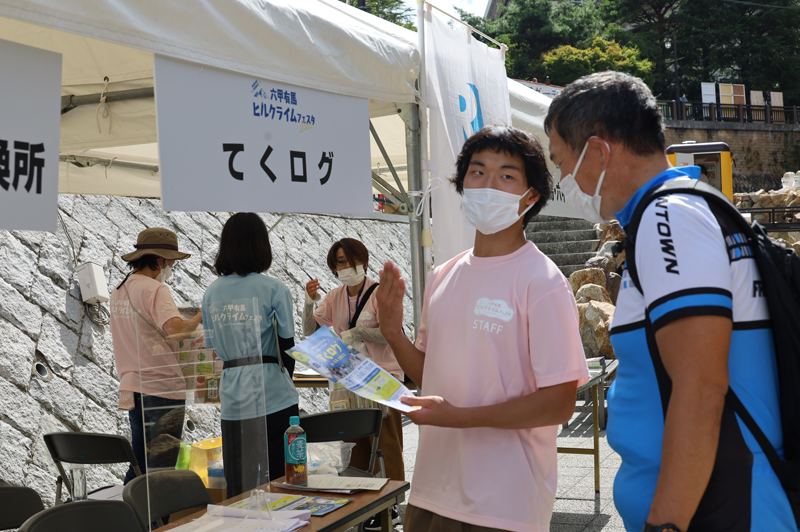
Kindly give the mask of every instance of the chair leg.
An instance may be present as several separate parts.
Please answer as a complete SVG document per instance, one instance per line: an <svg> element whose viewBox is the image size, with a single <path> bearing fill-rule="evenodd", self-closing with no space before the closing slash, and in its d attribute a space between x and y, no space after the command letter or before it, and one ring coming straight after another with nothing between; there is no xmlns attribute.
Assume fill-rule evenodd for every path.
<svg viewBox="0 0 800 532"><path fill-rule="evenodd" d="M55 505L59 505L62 504L61 496L63 481L62 477L60 475L57 477L56 484Z"/></svg>
<svg viewBox="0 0 800 532"><path fill-rule="evenodd" d="M606 430L606 418L605 395L605 379L601 379L599 385L598 409L599 417L599 426L601 430Z"/></svg>
<svg viewBox="0 0 800 532"><path fill-rule="evenodd" d="M387 478L386 475L384 462L384 458L383 454L381 450L377 450L378 461L379 459L380 478Z"/></svg>
<svg viewBox="0 0 800 532"><path fill-rule="evenodd" d="M598 412L599 390L598 392L599 385L595 385L592 389L594 398L593 405L593 440L594 446L593 453L594 457L595 481L595 492L600 493L600 487L599 440L599 419Z"/></svg>

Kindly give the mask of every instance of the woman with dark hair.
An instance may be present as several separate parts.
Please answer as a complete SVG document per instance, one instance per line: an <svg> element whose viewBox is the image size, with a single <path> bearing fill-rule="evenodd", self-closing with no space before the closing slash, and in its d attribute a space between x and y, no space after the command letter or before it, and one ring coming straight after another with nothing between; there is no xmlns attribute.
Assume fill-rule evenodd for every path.
<svg viewBox="0 0 800 532"><path fill-rule="evenodd" d="M182 433L185 399L185 381L178 364L176 344L179 339L199 326L202 316L200 312L188 320L183 320L165 282L172 274L172 267L177 260L187 259L191 255L179 251L177 234L164 228L149 228L138 234L136 250L121 257L128 265L131 271L112 293L110 324L116 368L120 378L119 409L129 411L133 452L142 471L161 465L154 456L149 456L145 463L145 442L149 443L159 437L169 435L176 450ZM126 484L136 476L132 466L124 478ZM167 415L173 423L156 423Z"/></svg>
<svg viewBox="0 0 800 532"><path fill-rule="evenodd" d="M298 416L298 393L291 379L295 361L283 353L294 346L294 329L292 299L288 288L279 281L262 274L268 270L273 259L267 228L261 218L253 213L236 213L228 219L221 234L219 250L214 266L220 277L211 284L204 295L202 308L205 313L206 345L213 347L224 364L220 387L223 459L228 498L256 487L257 483L284 476L283 434L289 426L290 416ZM268 442L267 453L261 442Z"/></svg>
<svg viewBox="0 0 800 532"><path fill-rule="evenodd" d="M327 266L343 285L330 291L323 301L319 293L319 281L315 279L307 283L303 319L303 332L307 337L323 325L329 327L346 342L357 349L402 382L404 378L403 372L386 340L380 332L377 302L372 295L378 284L365 276L369 260L369 252L362 242L351 238L343 238L331 246L327 256ZM404 471L401 414L396 410L381 406L384 416L379 445L385 457L386 477L395 480L405 480ZM367 437L355 443L350 465L360 469L367 469L371 447ZM332 405L348 408L359 408L362 400L353 394L345 394L348 398L341 401L332 400ZM381 530L380 513L365 523L365 530ZM400 523L396 506L392 510L393 524ZM314 311L314 302L322 300L319 307Z"/></svg>

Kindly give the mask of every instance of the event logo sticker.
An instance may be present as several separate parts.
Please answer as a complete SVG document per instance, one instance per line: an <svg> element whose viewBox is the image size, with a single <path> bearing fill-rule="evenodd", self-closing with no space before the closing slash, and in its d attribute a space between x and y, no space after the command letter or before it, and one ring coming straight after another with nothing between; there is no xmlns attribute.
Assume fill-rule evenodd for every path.
<svg viewBox="0 0 800 532"><path fill-rule="evenodd" d="M474 312L476 315L499 319L508 322L514 317L514 310L504 301L499 299L495 300L484 298L480 298L477 302Z"/></svg>

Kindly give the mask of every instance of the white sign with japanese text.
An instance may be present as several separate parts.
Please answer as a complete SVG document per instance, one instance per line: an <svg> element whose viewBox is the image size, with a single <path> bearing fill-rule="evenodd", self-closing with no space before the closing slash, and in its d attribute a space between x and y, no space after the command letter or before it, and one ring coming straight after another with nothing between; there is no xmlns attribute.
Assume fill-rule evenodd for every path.
<svg viewBox="0 0 800 532"><path fill-rule="evenodd" d="M368 100L360 99L255 78L199 65L155 56L156 105L163 209L183 211L227 211L337 213L372 213L372 190L370 169Z"/></svg>
<svg viewBox="0 0 800 532"><path fill-rule="evenodd" d="M11 42L0 40L0 141L0 229L56 231L58 180L62 55Z"/></svg>

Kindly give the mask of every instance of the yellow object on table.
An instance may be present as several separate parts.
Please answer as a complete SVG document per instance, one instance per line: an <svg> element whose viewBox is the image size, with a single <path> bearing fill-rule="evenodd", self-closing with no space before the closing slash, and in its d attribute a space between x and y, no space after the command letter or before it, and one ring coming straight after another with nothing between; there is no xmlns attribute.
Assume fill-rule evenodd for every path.
<svg viewBox="0 0 800 532"><path fill-rule="evenodd" d="M191 448L191 452L190 461L188 469L193 471L198 474L207 488L209 487L208 474L208 462L214 460L222 460L222 438L209 439L193 444Z"/></svg>

